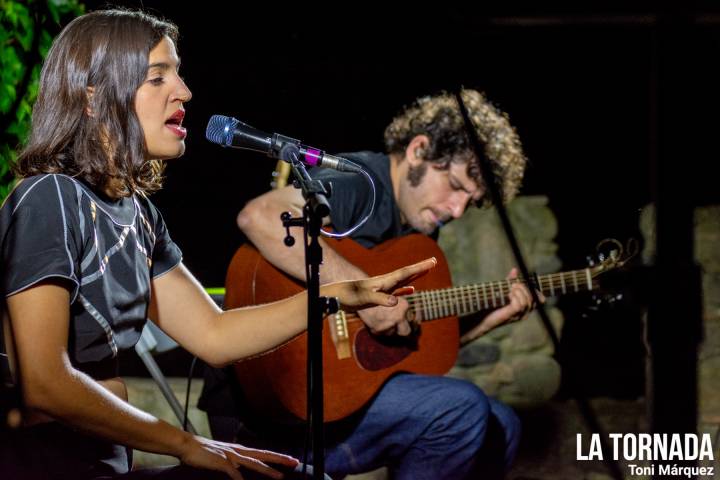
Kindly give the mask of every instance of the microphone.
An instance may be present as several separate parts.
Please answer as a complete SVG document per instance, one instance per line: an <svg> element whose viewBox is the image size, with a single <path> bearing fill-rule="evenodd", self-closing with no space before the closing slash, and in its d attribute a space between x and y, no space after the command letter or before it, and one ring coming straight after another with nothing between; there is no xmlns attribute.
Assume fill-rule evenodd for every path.
<svg viewBox="0 0 720 480"><path fill-rule="evenodd" d="M206 138L211 142L227 147L245 149L265 153L270 157L289 161L283 151L291 147L300 154L300 159L307 165L325 168L329 168L345 172L362 173L361 167L349 160L328 154L321 150L301 144L299 140L275 133L269 134L257 129L234 118L221 115L213 115L209 120L206 131Z"/></svg>

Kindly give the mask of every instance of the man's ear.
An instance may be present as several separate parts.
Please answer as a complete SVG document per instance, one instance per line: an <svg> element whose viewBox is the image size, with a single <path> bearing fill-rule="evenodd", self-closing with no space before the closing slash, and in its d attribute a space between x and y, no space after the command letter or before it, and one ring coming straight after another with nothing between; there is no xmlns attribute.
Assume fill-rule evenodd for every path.
<svg viewBox="0 0 720 480"><path fill-rule="evenodd" d="M406 148L405 157L408 161L409 165L415 167L419 166L426 159L426 154L430 141L428 135L416 135L410 142Z"/></svg>
<svg viewBox="0 0 720 480"><path fill-rule="evenodd" d="M94 88L93 86L90 86L86 87L86 96L87 100L85 112L89 117L93 117L94 113L91 106L92 105L92 101L94 94Z"/></svg>

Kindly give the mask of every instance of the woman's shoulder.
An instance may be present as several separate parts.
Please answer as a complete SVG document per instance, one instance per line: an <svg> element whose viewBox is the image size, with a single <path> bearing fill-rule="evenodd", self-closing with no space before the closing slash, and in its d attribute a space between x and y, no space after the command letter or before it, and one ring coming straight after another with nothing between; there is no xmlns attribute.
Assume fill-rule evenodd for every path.
<svg viewBox="0 0 720 480"><path fill-rule="evenodd" d="M18 180L15 186L3 203L3 210L10 209L11 213L17 211L20 207L33 205L47 207L52 204L56 204L71 196L76 190L76 180L66 175L60 174L39 174Z"/></svg>

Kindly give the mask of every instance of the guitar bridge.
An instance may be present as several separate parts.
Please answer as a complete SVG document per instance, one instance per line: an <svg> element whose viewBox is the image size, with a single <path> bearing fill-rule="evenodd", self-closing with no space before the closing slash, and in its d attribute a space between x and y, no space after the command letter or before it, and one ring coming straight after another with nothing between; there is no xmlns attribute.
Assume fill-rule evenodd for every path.
<svg viewBox="0 0 720 480"><path fill-rule="evenodd" d="M331 337L335 347L338 359L343 359L350 358L351 354L348 325L344 310L339 310L334 314L327 316L328 320Z"/></svg>

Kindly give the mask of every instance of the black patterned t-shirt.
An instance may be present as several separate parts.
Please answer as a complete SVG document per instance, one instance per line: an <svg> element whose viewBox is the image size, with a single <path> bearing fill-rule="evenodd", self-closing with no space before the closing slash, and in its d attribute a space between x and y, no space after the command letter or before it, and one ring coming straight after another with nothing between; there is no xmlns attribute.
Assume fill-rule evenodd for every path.
<svg viewBox="0 0 720 480"><path fill-rule="evenodd" d="M182 254L170 237L160 213L148 199L139 195L113 200L102 197L81 181L64 175L49 174L25 178L10 195L0 211L0 287L3 299L49 278L64 278L70 288L70 325L68 350L73 366L95 378L100 379L117 376L117 352L132 348L138 340L145 323L150 297L150 280L167 272L180 263Z"/></svg>

